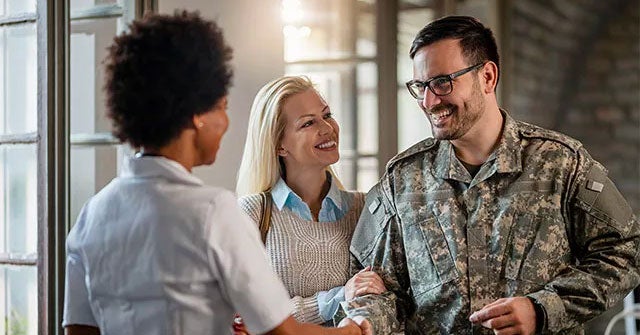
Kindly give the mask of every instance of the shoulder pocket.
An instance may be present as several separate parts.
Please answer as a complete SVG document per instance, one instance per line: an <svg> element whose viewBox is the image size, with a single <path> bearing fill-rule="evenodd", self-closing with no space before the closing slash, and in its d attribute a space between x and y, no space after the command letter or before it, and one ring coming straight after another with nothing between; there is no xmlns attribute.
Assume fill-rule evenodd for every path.
<svg viewBox="0 0 640 335"><path fill-rule="evenodd" d="M628 236L633 228L629 223L633 215L632 209L613 183L607 176L606 170L600 164L596 163L592 165L579 187L576 197L579 206L583 207L586 212L612 226L616 229L624 236Z"/></svg>
<svg viewBox="0 0 640 335"><path fill-rule="evenodd" d="M385 207L379 187L380 183L371 189L367 195L365 200L365 204L354 232L350 248L351 253L362 263L371 253L376 243L384 229L391 219L392 215Z"/></svg>

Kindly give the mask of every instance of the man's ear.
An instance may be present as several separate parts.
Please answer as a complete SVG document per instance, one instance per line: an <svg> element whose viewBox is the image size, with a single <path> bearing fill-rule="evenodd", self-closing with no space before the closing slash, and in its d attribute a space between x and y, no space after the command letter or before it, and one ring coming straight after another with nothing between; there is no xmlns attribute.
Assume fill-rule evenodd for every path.
<svg viewBox="0 0 640 335"><path fill-rule="evenodd" d="M496 64L492 61L488 61L481 69L481 79L484 84L484 92L488 94L490 93L494 93L496 88L498 76L498 68Z"/></svg>

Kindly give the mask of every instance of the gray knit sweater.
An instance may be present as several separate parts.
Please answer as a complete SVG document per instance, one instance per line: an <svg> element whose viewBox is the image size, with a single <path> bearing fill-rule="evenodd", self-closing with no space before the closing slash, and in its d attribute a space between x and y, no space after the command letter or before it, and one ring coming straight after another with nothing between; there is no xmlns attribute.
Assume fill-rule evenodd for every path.
<svg viewBox="0 0 640 335"><path fill-rule="evenodd" d="M272 266L283 282L291 297L295 307L294 316L298 321L320 324L325 323L320 315L317 297L318 291L326 291L338 286L344 285L349 280L349 251L350 241L361 211L364 205L364 194L359 192L347 192L351 198L348 214L334 222L322 222L306 221L295 214L285 206L281 212L274 203L272 207L271 225L266 240L266 248L271 260ZM240 207L258 224L261 214L261 197L257 194L241 197L239 201Z"/></svg>

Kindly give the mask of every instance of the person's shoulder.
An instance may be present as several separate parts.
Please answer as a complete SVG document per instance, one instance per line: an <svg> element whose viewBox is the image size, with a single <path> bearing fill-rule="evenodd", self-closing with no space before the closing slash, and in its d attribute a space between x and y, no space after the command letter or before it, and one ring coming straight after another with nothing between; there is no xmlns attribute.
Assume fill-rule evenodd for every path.
<svg viewBox="0 0 640 335"><path fill-rule="evenodd" d="M235 193L227 189L221 187L215 186L211 186L207 185L200 188L200 192L206 195L207 198L220 199L228 200L233 198L233 201L236 201L236 197Z"/></svg>
<svg viewBox="0 0 640 335"><path fill-rule="evenodd" d="M421 159L426 154L430 152L435 152L435 148L439 147L438 146L439 141L433 138L427 138L413 145L407 149L399 153L389 160L386 166L387 172L400 162L409 161L416 159Z"/></svg>
<svg viewBox="0 0 640 335"><path fill-rule="evenodd" d="M558 144L574 153L578 153L584 149L583 144L579 141L565 134L521 121L516 121L520 135L524 138L532 140L539 140L552 142Z"/></svg>
<svg viewBox="0 0 640 335"><path fill-rule="evenodd" d="M216 209L222 209L232 205L237 207L237 198L234 192L221 187L205 185L206 186L192 188L189 192L189 196L179 200L179 205L185 205L192 208L199 208L203 206ZM176 196L172 194L169 196Z"/></svg>
<svg viewBox="0 0 640 335"><path fill-rule="evenodd" d="M262 201L261 197L262 197L260 193L257 193L253 194L249 194L238 197L237 203L243 208L250 208L258 206L260 206Z"/></svg>

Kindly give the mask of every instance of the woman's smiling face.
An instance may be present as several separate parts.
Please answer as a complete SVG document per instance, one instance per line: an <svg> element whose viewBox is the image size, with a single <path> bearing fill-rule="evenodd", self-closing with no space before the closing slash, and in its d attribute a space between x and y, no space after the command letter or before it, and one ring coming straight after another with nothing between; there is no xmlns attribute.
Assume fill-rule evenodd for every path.
<svg viewBox="0 0 640 335"><path fill-rule="evenodd" d="M285 121L285 128L278 147L278 154L284 161L287 170L294 169L319 168L323 169L339 160L338 146L339 136L339 127L324 99L313 88L303 92L289 97L284 104L282 113Z"/></svg>

